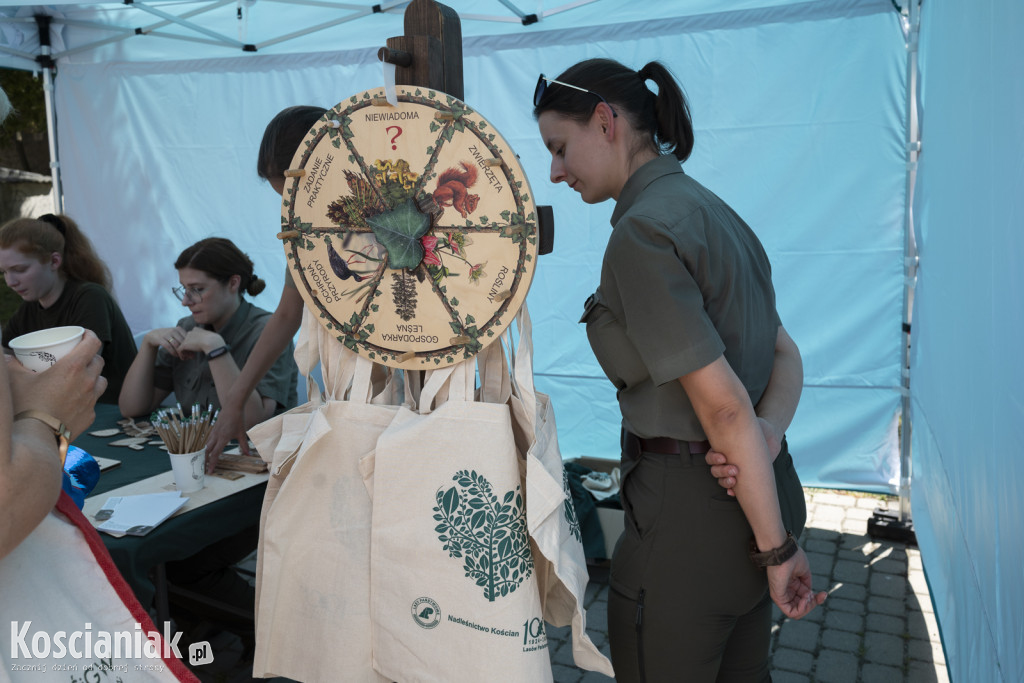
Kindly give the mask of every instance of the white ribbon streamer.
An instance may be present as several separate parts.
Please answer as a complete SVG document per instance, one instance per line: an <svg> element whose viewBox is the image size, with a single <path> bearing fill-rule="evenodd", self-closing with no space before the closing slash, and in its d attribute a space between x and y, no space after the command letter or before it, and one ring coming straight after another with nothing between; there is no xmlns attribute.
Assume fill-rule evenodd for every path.
<svg viewBox="0 0 1024 683"><path fill-rule="evenodd" d="M386 99L391 106L398 106L395 77L396 69L396 65L382 61L384 84Z"/></svg>

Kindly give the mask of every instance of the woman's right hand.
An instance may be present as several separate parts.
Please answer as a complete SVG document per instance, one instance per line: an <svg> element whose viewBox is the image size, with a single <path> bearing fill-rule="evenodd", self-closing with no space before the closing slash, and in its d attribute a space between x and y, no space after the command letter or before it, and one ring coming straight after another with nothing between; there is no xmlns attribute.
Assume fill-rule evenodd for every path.
<svg viewBox="0 0 1024 683"><path fill-rule="evenodd" d="M16 361L9 361L7 368L9 373L14 413L35 409L50 414L63 422L74 438L90 427L95 418L94 405L106 388L107 380L100 375L105 361L98 355L103 345L92 331L86 330L82 340L64 357L46 371L37 373L28 370Z"/></svg>
<svg viewBox="0 0 1024 683"><path fill-rule="evenodd" d="M143 337L143 344L147 345L155 349L162 348L173 356L180 359L184 358L184 354L179 347L184 340L188 333L181 326L176 327L162 328L157 328L150 331Z"/></svg>

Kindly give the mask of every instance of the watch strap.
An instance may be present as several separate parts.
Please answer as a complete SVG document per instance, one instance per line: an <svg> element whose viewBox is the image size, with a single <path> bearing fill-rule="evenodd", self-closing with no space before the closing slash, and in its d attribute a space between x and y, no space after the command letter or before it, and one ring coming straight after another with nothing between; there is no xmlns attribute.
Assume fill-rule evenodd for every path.
<svg viewBox="0 0 1024 683"><path fill-rule="evenodd" d="M787 536L783 544L776 548L767 551L761 552L758 548L754 539L752 538L750 544L750 556L751 560L757 567L762 568L781 565L795 555L798 549L796 541L791 532L787 530Z"/></svg>
<svg viewBox="0 0 1024 683"><path fill-rule="evenodd" d="M43 423L53 431L57 439L60 458L62 467L63 467L66 457L68 445L71 439L71 432L62 421L50 414L39 410L32 409L16 413L14 420L34 419Z"/></svg>
<svg viewBox="0 0 1024 683"><path fill-rule="evenodd" d="M210 360L217 358L229 352L231 347L227 343L221 346L210 351L207 355L207 359Z"/></svg>

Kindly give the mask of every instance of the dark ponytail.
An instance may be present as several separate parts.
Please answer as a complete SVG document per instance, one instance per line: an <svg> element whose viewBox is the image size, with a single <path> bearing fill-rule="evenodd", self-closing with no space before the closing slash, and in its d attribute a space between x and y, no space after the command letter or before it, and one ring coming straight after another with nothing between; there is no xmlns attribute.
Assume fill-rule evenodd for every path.
<svg viewBox="0 0 1024 683"><path fill-rule="evenodd" d="M688 102L674 77L660 62L651 61L637 72L640 79L645 82L651 79L658 87L658 93L655 98L654 109L656 124L656 140L660 153L672 153L681 161L685 161L691 153L694 142L694 134Z"/></svg>
<svg viewBox="0 0 1024 683"><path fill-rule="evenodd" d="M47 214L38 218L20 218L9 221L0 228L0 248L16 247L23 253L34 257L44 263L53 252L62 256L60 271L68 280L96 283L105 288L108 292L112 292L112 278L108 267L99 257L89 239L71 218L65 215Z"/></svg>
<svg viewBox="0 0 1024 683"><path fill-rule="evenodd" d="M541 100L534 108L534 116L538 118L544 112L553 111L581 122L588 121L600 100L595 94L605 99L618 114L626 116L633 127L658 154L672 153L681 161L687 160L692 150L694 142L693 128L688 104L684 94L672 75L659 61L650 62L636 72L616 61L608 59L589 59L574 65L558 76L556 80L578 86L591 92L584 92L550 83ZM658 86L657 96L646 85L648 79Z"/></svg>
<svg viewBox="0 0 1024 683"><path fill-rule="evenodd" d="M202 271L217 281L227 283L234 274L240 277L240 293L244 291L251 296L257 295L265 289L266 282L254 274L254 267L250 258L231 241L225 238L212 237L201 240L184 250L177 259L174 265L175 269L187 268Z"/></svg>

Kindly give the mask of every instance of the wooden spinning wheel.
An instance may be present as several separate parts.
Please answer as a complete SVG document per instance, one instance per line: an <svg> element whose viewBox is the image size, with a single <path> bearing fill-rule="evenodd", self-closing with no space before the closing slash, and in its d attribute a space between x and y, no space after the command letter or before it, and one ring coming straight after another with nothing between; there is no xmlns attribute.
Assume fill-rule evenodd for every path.
<svg viewBox="0 0 1024 683"><path fill-rule="evenodd" d="M407 369L426 369L452 364L473 356L506 328L525 300L537 260L537 215L527 178L508 144L484 118L455 97L423 87L397 86L398 106L387 105L383 89L360 93L337 105L307 134L288 170L282 207L282 238L294 281L306 303L345 346L376 362Z"/></svg>

